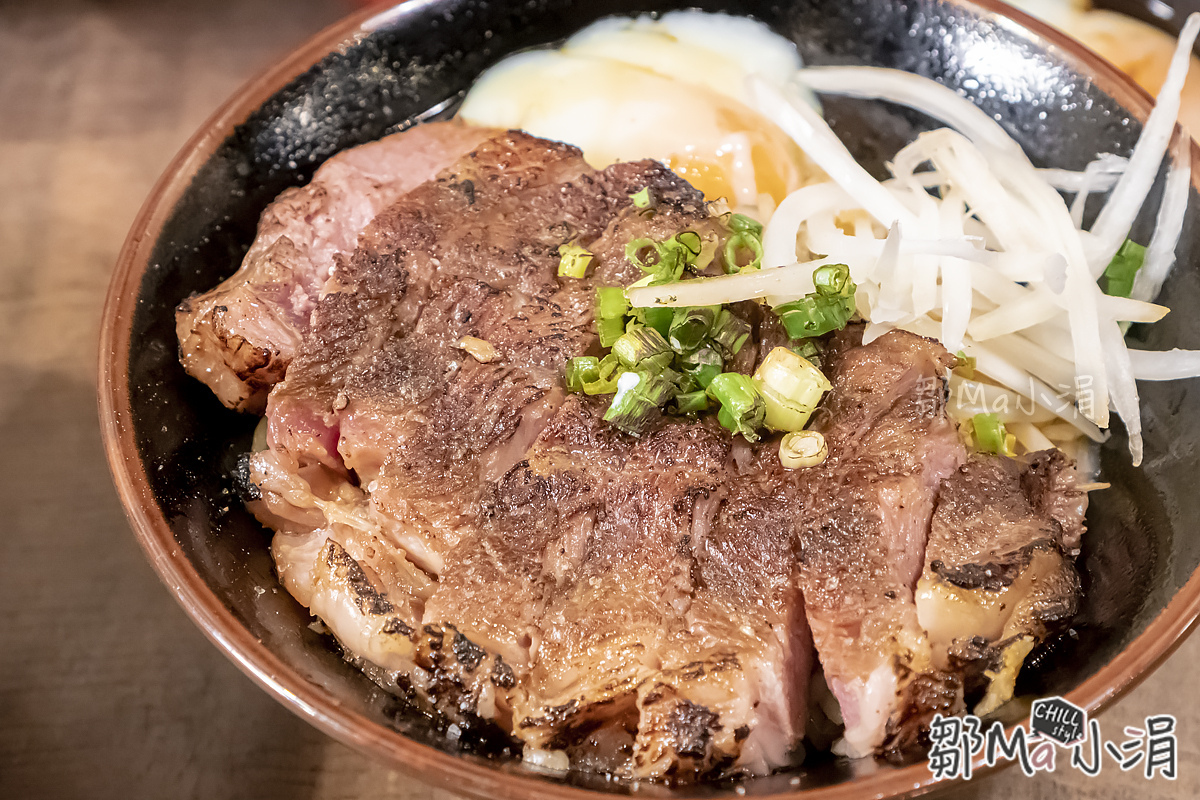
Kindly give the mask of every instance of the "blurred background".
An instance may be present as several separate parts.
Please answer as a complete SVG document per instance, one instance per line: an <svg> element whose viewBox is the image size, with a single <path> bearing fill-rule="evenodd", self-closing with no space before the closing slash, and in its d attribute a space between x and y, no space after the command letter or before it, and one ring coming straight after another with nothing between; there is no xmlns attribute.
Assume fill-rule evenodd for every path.
<svg viewBox="0 0 1200 800"><path fill-rule="evenodd" d="M159 583L134 541L111 484L100 443L95 406L97 331L103 295L124 236L155 179L190 135L238 86L325 26L355 9L351 0L58 0L0 0L0 439L5 457L0 460L0 798L236 798L453 800L454 795L422 785L349 750L297 719L249 681L198 632ZM1096 780L1061 764L1057 773L1029 779L1012 769L945 795L970 800L1028 797L1072 799L1200 797L1200 692L1193 669L1200 657L1200 637L1192 637L1162 668L1100 719L1110 738L1154 712L1179 715L1180 779L1145 781L1140 770L1122 773L1111 760ZM1064 26L1155 89L1160 81L1171 42L1154 28L1062 3L1022 0L1022 7ZM1150 5L1170 28L1170 6ZM1195 102L1188 119L1200 120Z"/></svg>

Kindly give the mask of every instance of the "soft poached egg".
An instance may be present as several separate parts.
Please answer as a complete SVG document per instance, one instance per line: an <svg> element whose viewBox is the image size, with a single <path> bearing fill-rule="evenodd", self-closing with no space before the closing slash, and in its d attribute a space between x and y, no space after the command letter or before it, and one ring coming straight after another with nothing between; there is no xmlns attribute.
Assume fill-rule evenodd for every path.
<svg viewBox="0 0 1200 800"><path fill-rule="evenodd" d="M523 129L537 136L564 141L580 147L587 162L600 169L614 162L653 158L663 161L712 200L723 198L736 208L764 219L787 194L811 181L816 171L788 136L742 101L747 75L754 74L781 86L802 66L795 46L758 22L741 17L680 10L656 18L606 18L586 28L557 49L529 51L507 58L486 72L467 95L459 116L476 125Z"/></svg>

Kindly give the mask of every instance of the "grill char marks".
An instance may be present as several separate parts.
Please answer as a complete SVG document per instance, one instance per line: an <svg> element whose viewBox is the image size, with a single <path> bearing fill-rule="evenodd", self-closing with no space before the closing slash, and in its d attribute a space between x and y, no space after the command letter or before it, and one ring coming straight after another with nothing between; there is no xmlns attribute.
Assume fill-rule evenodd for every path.
<svg viewBox="0 0 1200 800"><path fill-rule="evenodd" d="M912 594L923 564L926 538L939 484L966 458L954 425L945 415L943 377L954 359L938 344L904 332L890 332L867 347L857 347L861 331L852 326L835 337L825 363L834 386L815 425L825 434L830 454L823 464L807 471L808 496L799 534L800 578L808 620L827 681L839 702L846 723L845 746L849 755L859 756L900 746L932 713L957 710L956 687L936 676L916 682L933 671L927 638L917 618Z"/></svg>
<svg viewBox="0 0 1200 800"><path fill-rule="evenodd" d="M323 165L308 185L286 190L262 213L257 234L238 271L218 287L182 302L176 316L182 363L190 374L208 385L226 406L261 413L269 388L280 380L309 327L310 316L337 256L353 252L360 233L380 211L496 132L449 123L429 123L338 154Z"/></svg>
<svg viewBox="0 0 1200 800"><path fill-rule="evenodd" d="M949 355L935 343L896 331L864 347L855 327L833 337L825 364L834 387L815 422L829 442L830 458L812 470L783 470L774 440L750 446L709 419L656 418L640 438L621 434L601 419L608 399L566 395L561 378L568 357L599 352L593 325L595 286L629 283L642 275L623 255L633 238L666 239L686 228L719 240L724 229L693 189L663 166L648 161L593 171L574 148L508 132L481 143L436 178L408 192L365 228L354 251L340 253L286 371L267 399L268 448L249 457L248 474L259 494L249 507L276 532L272 547L282 581L384 685L400 687L447 719L465 725L491 720L531 750L567 750L574 765L635 777L683 781L742 772L760 774L789 763L804 732L814 641L848 724L846 739L854 755L902 749L912 743L931 714L961 707L962 679L998 652L990 642L956 641L940 662L920 623L913 592L926 564L926 539L939 486L966 458L942 403ZM1061 464L1039 456L1017 480L1035 514L1055 522L1055 548L1074 548L1082 529ZM926 575L987 591L989 562L945 551ZM575 240L596 255L586 279L559 279L558 246ZM768 341L780 334L752 303L738 309ZM652 215L633 209L628 196L648 185L657 204ZM464 336L487 341L496 357L480 360L461 349ZM748 345L739 356L747 369L770 348ZM1038 561L1036 546L1028 562L1015 561L1014 587ZM1048 602L1024 617L1049 626Z"/></svg>
<svg viewBox="0 0 1200 800"><path fill-rule="evenodd" d="M944 482L937 511L933 518L923 574L918 587L917 611L932 640L935 660L944 665L955 665L967 676L967 690L988 690L975 711L987 714L1011 698L1016 675L1027 653L1075 616L1080 586L1072 561L1082 528L1087 496L1075 487L1075 471L1059 451L1043 451L1015 459L980 454L974 456ZM986 669L996 676L989 680L982 675Z"/></svg>
<svg viewBox="0 0 1200 800"><path fill-rule="evenodd" d="M600 401L563 400L560 377L567 357L591 350L594 287L629 271L623 244L638 235L665 238L686 227L717 230L697 193L659 164L624 164L599 174L587 168L574 149L510 133L478 148L437 180L417 189L377 218L352 256L341 258L308 335L268 405L271 449L252 458L252 472L262 491L259 516L281 530L276 542L290 544L287 571L299 585L311 571L302 557L340 525L400 548L408 563L440 576L403 618L335 617L343 626L416 631L410 685L451 720L471 713L509 725L532 746L576 746L602 735L612 767L648 776L692 777L734 765L754 723L762 682L776 690L786 665L766 664L743 670L738 619L751 616L716 594L696 597L691 532L710 528L730 437L714 424L666 423L640 440L629 439L602 422ZM578 661L555 657L555 648L584 647L607 654L612 671L549 677L573 685L573 696L550 697L528 675L536 663L570 671ZM559 281L557 245L575 238L596 252L595 277L586 281ZM480 364L456 347L463 335L485 339L498 351L495 360ZM628 195L649 184L659 202L652 217L630 212ZM760 771L776 765L791 743L790 736L745 767ZM773 629L761 625L753 635L775 642Z"/></svg>

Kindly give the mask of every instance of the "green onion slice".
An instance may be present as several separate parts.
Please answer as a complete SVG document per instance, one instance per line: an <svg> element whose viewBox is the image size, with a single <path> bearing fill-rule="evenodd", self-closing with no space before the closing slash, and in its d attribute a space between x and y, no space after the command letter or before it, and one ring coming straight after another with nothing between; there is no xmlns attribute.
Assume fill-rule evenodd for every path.
<svg viewBox="0 0 1200 800"><path fill-rule="evenodd" d="M825 393L833 387L822 372L805 359L786 347L775 347L754 373L753 380L764 400L766 425L773 430L792 432L802 430Z"/></svg>
<svg viewBox="0 0 1200 800"><path fill-rule="evenodd" d="M724 359L717 347L710 345L704 345L691 352L680 355L676 360L682 372L689 377L700 387L707 388L714 377L721 374L724 363Z"/></svg>
<svg viewBox="0 0 1200 800"><path fill-rule="evenodd" d="M668 243L674 241L682 248L685 255L685 260L690 264L694 262L701 252L703 248L703 241L699 234L694 231L686 230L675 235Z"/></svg>
<svg viewBox="0 0 1200 800"><path fill-rule="evenodd" d="M637 436L654 417L660 406L669 401L675 395L675 388L671 382L662 376L643 371L630 371L622 374L618 380L616 393L603 419L626 432Z"/></svg>
<svg viewBox="0 0 1200 800"><path fill-rule="evenodd" d="M643 188L639 191L629 196L635 208L642 209L651 208L652 202L650 190L648 186Z"/></svg>
<svg viewBox="0 0 1200 800"><path fill-rule="evenodd" d="M849 269L845 264L819 266L814 272L813 277L816 290L802 298L773 308L791 338L802 338L817 337L844 327L855 312L855 284L850 280Z"/></svg>
<svg viewBox="0 0 1200 800"><path fill-rule="evenodd" d="M975 379L976 361L975 357L968 356L961 350L956 353L956 362L953 371L963 378L969 380Z"/></svg>
<svg viewBox="0 0 1200 800"><path fill-rule="evenodd" d="M1143 265L1146 248L1127 238L1120 247L1107 267L1104 273L1106 280L1105 292L1111 296L1130 297L1136 274Z"/></svg>
<svg viewBox="0 0 1200 800"><path fill-rule="evenodd" d="M789 345L790 349L814 365L819 367L819 361L822 355L822 351L817 341L812 339L798 339L790 341Z"/></svg>
<svg viewBox="0 0 1200 800"><path fill-rule="evenodd" d="M686 414L702 412L708 409L709 405L707 393L703 388L695 391L677 394L675 398L675 411L679 414Z"/></svg>
<svg viewBox="0 0 1200 800"><path fill-rule="evenodd" d="M761 239L747 232L737 233L726 241L724 252L726 273L730 274L760 269L763 256L763 251ZM743 265L739 265L738 260L739 252L743 249L749 249L752 255L749 261Z"/></svg>
<svg viewBox="0 0 1200 800"><path fill-rule="evenodd" d="M643 361L658 356L666 356L666 362L662 366L668 365L673 355L668 343L656 329L644 326L630 326L630 329L613 343L612 352L624 367L635 368Z"/></svg>
<svg viewBox="0 0 1200 800"><path fill-rule="evenodd" d="M664 309L672 312L672 319L669 326L668 339L670 345L677 353L684 353L695 349L701 344L715 323L720 311L720 306L700 306L674 309Z"/></svg>
<svg viewBox="0 0 1200 800"><path fill-rule="evenodd" d="M758 429L762 426L765 415L765 405L762 397L749 376L736 373L721 373L712 379L706 390L710 398L722 404L717 419L722 425L735 434L741 434L749 441L754 442L759 439Z"/></svg>
<svg viewBox="0 0 1200 800"><path fill-rule="evenodd" d="M722 309L718 315L710 334L713 341L721 350L726 358L731 358L738 353L750 336L751 330L749 324L733 314L727 309Z"/></svg>
<svg viewBox="0 0 1200 800"><path fill-rule="evenodd" d="M972 424L976 442L980 451L1011 456L1015 455L1013 447L1015 437L1007 434L1005 427L996 413L980 413L973 416Z"/></svg>
<svg viewBox="0 0 1200 800"><path fill-rule="evenodd" d="M593 254L589 251L576 243L571 242L559 246L560 262L558 269L558 276L580 279L585 277L587 269L592 262Z"/></svg>
<svg viewBox="0 0 1200 800"><path fill-rule="evenodd" d="M763 231L763 225L749 216L739 213L735 213L730 216L727 224L731 231L738 233L748 233L761 239Z"/></svg>
<svg viewBox="0 0 1200 800"><path fill-rule="evenodd" d="M781 440L779 450L779 458L784 467L790 469L805 468L815 466L823 462L828 455L828 450L826 442L822 434L816 431L799 431L786 434Z"/></svg>
<svg viewBox="0 0 1200 800"><path fill-rule="evenodd" d="M827 296L844 295L848 288L853 294L853 285L850 279L850 274L848 266L844 264L829 264L821 266L814 270L813 277L813 282L818 294Z"/></svg>
<svg viewBox="0 0 1200 800"><path fill-rule="evenodd" d="M582 392L585 384L600 381L600 358L591 356L582 356L569 359L565 372L565 381L569 392L577 393Z"/></svg>
<svg viewBox="0 0 1200 800"><path fill-rule="evenodd" d="M625 316L629 310L629 304L623 288L618 286L597 287L596 294L596 317L602 319L613 319Z"/></svg>
<svg viewBox="0 0 1200 800"><path fill-rule="evenodd" d="M669 331L674 315L674 309L665 307L653 307L649 308L639 308L633 310L634 318L643 324L656 330L665 337L669 336Z"/></svg>
<svg viewBox="0 0 1200 800"><path fill-rule="evenodd" d="M596 321L597 331L600 341L601 346L607 348L612 346L625 332L625 323L623 317L603 318L598 317Z"/></svg>

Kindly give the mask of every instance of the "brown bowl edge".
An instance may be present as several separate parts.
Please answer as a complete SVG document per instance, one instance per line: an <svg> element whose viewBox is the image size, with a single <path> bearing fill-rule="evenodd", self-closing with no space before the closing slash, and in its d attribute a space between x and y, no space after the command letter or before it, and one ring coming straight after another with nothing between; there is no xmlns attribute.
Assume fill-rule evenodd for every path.
<svg viewBox="0 0 1200 800"><path fill-rule="evenodd" d="M141 208L121 249L103 308L99 346L98 410L105 452L122 505L148 561L191 619L246 675L299 716L346 745L380 759L410 775L451 790L490 800L593 799L612 795L550 782L535 776L504 773L414 741L390 728L358 718L267 650L214 595L176 543L174 535L153 496L139 456L132 425L128 365L130 326L141 280L158 234L196 171L244 119L281 88L359 32L381 12L368 10L352 14L318 33L274 67L247 82L211 116L171 161ZM1065 696L1092 715L1104 710L1139 683L1177 648L1200 616L1200 573L1199 569L1134 640L1097 672ZM978 5L1001 24L1021 27L1093 75L1098 86L1143 122L1153 104L1152 98L1114 65L1036 19L998 0L949 0L962 6ZM924 762L882 771L834 786L762 796L842 800L917 795L950 788L959 780L936 782ZM1193 186L1200 186L1200 148L1193 142ZM975 775L985 775L1005 765L989 769L980 764Z"/></svg>

